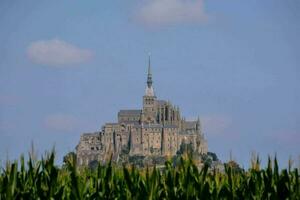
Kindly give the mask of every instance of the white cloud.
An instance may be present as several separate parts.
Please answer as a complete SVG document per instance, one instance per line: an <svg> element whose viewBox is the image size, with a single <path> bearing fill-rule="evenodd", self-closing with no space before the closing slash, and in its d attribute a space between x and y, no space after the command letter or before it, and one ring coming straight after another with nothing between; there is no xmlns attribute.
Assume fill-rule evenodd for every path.
<svg viewBox="0 0 300 200"><path fill-rule="evenodd" d="M197 23L206 21L208 17L204 9L203 0L148 0L147 3L142 6L138 12L138 19L141 20L144 24L152 26L159 25L166 25L178 23L191 22L195 22Z"/></svg>
<svg viewBox="0 0 300 200"><path fill-rule="evenodd" d="M90 50L84 49L80 49L80 48L61 40L57 39L53 39L51 40L44 40L36 41L30 44L27 50L27 54L30 60L35 63L40 64L55 66L68 65L81 63L89 60L92 58L93 54Z"/></svg>
<svg viewBox="0 0 300 200"><path fill-rule="evenodd" d="M75 130L78 124L78 120L74 117L72 115L62 114L52 114L54 115L50 115L45 118L44 123L45 127L51 130L58 131L68 132L73 131Z"/></svg>

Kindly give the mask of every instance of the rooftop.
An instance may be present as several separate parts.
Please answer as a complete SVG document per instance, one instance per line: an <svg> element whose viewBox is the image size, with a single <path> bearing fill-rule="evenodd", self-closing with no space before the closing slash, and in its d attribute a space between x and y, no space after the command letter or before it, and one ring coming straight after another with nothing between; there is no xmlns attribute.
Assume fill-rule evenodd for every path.
<svg viewBox="0 0 300 200"><path fill-rule="evenodd" d="M141 110L139 109L134 109L130 110L120 110L118 113L118 115L137 115L141 114Z"/></svg>

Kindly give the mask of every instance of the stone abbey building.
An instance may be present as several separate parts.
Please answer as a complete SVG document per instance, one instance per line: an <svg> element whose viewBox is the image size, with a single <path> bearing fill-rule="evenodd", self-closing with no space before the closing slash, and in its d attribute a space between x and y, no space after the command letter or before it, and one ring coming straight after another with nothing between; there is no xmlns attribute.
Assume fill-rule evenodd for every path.
<svg viewBox="0 0 300 200"><path fill-rule="evenodd" d="M79 143L76 148L77 162L80 165L87 165L93 161L104 162L112 158L117 160L123 149L127 149L128 156L161 156L170 157L175 155L179 149L181 144L191 144L194 151L201 154L207 154L207 144L202 131L199 118L195 121L187 121L181 115L179 107L173 105L168 101L157 99L152 84L152 78L150 58L149 59L147 81L146 89L143 98L143 108L138 110L120 110L118 113L118 121L115 123L106 123L99 132L91 133L85 133L81 135Z"/></svg>

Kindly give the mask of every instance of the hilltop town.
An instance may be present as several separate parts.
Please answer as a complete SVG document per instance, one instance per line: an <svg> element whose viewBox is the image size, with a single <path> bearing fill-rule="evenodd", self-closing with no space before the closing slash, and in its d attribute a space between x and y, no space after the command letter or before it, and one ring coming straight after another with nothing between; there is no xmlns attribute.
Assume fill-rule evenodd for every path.
<svg viewBox="0 0 300 200"><path fill-rule="evenodd" d="M112 159L115 163L133 163L137 164L146 163L155 164L163 162L166 158L170 158L181 153L188 148L195 154L205 156L208 151L207 142L204 136L199 118L193 121L186 120L182 115L179 107L174 105L169 101L158 99L155 93L153 84L150 57L149 56L147 79L145 93L142 99L143 103L143 108L136 110L119 110L117 118L117 122L109 123L105 123L102 127L100 131L92 133L85 133L81 135L79 143L76 148L77 162L78 166L87 166L93 163L104 163Z"/></svg>

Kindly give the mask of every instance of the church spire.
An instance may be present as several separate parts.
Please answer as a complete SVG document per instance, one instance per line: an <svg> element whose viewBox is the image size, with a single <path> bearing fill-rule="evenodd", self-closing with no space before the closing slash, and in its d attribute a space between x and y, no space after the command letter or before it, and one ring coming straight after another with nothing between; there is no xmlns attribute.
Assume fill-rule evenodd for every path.
<svg viewBox="0 0 300 200"><path fill-rule="evenodd" d="M148 70L147 79L147 83L145 95L148 96L155 96L154 93L154 91L152 85L153 81L152 80L151 63L150 58L150 54L149 52L148 63Z"/></svg>
<svg viewBox="0 0 300 200"><path fill-rule="evenodd" d="M148 63L148 71L147 80L147 84L148 88L152 87L152 80L151 65L150 54L149 52Z"/></svg>

